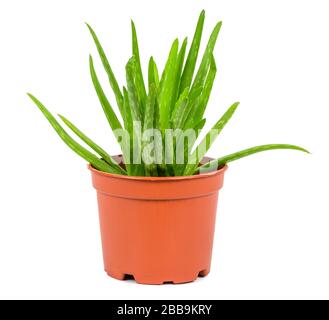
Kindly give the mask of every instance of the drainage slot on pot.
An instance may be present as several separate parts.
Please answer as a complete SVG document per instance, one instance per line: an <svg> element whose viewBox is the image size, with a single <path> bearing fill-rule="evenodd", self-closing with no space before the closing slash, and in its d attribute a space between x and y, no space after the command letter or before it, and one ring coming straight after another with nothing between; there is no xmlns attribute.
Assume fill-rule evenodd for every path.
<svg viewBox="0 0 329 320"><path fill-rule="evenodd" d="M134 276L130 274L125 274L124 276L124 280L135 280Z"/></svg>
<svg viewBox="0 0 329 320"><path fill-rule="evenodd" d="M198 277L205 277L208 273L209 272L205 269L203 270L202 270L198 273Z"/></svg>
<svg viewBox="0 0 329 320"><path fill-rule="evenodd" d="M172 281L164 281L163 284L174 284L174 282Z"/></svg>

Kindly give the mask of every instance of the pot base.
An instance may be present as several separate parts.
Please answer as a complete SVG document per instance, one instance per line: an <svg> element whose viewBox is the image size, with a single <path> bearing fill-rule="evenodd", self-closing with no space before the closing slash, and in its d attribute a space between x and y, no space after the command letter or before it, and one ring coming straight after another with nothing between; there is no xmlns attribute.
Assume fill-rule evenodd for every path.
<svg viewBox="0 0 329 320"><path fill-rule="evenodd" d="M122 281L127 280L134 280L139 284L155 285L170 284L180 284L187 283L195 281L198 277L204 277L208 275L210 271L209 269L205 269L192 275L187 275L177 276L174 278L169 279L165 279L165 280L156 276L134 275L122 273L116 271L110 270L109 271L105 270L105 271L109 277Z"/></svg>

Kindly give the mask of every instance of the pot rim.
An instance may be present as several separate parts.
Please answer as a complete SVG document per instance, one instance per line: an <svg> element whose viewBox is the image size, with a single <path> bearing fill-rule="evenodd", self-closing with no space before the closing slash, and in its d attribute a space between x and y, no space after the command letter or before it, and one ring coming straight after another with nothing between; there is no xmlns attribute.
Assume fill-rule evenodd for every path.
<svg viewBox="0 0 329 320"><path fill-rule="evenodd" d="M88 164L88 169L93 172L103 176L108 177L120 179L132 180L137 181L150 181L154 182L169 181L179 181L184 180L199 179L208 178L212 176L221 175L227 170L228 166L226 165L215 171L208 172L195 175L185 176L179 176L161 177L157 177L151 176L153 177L145 176L130 176L111 173L109 173L95 169L91 164Z"/></svg>

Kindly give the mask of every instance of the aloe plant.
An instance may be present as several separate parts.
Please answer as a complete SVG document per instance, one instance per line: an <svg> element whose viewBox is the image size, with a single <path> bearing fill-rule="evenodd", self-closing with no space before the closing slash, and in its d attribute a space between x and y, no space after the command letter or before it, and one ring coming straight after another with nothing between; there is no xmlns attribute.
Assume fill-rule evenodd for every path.
<svg viewBox="0 0 329 320"><path fill-rule="evenodd" d="M235 112L239 103L234 103L214 125L210 131L206 134L200 144L195 146L196 141L206 121L204 115L216 75L216 65L213 53L221 26L221 22L217 23L210 36L197 71L196 68L205 17L205 12L201 11L191 45L187 54L187 37L179 47L179 40L175 39L170 49L164 71L159 75L157 66L153 57L149 58L147 84L144 80L135 25L131 22L132 34L132 56L126 65L126 86L120 88L105 53L97 36L91 26L87 24L115 97L120 115L116 114L102 87L95 70L92 55L89 59L90 73L93 85L108 122L121 148L123 157L125 163L117 163L108 153L89 138L69 120L60 114L59 117L68 128L83 142L88 146L89 150L74 140L56 119L38 99L31 94L27 94L42 112L63 141L74 151L98 170L114 174L142 176L164 176L191 175L218 169L227 163L258 152L276 149L290 149L309 152L305 149L294 145L284 144L271 144L258 146L240 151L208 162L202 165L199 164L212 144Z"/></svg>

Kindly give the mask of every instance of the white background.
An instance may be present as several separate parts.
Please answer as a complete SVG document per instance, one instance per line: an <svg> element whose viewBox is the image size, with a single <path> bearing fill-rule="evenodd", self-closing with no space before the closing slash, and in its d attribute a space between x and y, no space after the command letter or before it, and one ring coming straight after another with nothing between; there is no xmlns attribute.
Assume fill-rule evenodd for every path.
<svg viewBox="0 0 329 320"><path fill-rule="evenodd" d="M0 298L28 298L175 299L274 299L329 298L329 257L328 150L329 26L327 1L260 1L253 0L229 1L135 1L35 1L0 1L0 131L1 135L0 222ZM214 246L212 271L208 277L186 285L142 286L131 281L123 282L109 278L103 271L96 199L85 162L68 150L24 92L32 92L53 112L62 113L114 155L119 152L92 87L88 67L88 53L93 54L97 70L106 88L106 78L84 21L89 22L98 33L119 81L123 85L125 64L130 55L130 17L136 22L144 68L151 53L162 68L172 41L177 35L181 40L186 34L191 39L199 12L203 8L207 11L203 45L216 22L221 19L223 23L215 53L218 73L207 113L210 127L232 102L241 101L240 108L208 155L217 156L255 145L266 143L294 143L308 148L312 155L291 151L274 151L253 156L231 164L220 197Z"/></svg>

